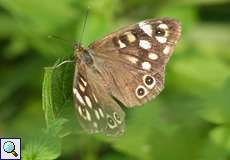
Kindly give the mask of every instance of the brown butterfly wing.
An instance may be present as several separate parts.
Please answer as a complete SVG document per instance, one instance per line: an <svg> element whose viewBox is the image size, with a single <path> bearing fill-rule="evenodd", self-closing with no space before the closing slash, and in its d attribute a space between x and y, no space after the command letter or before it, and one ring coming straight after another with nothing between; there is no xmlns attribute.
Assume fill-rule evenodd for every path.
<svg viewBox="0 0 230 160"><path fill-rule="evenodd" d="M117 103L108 95L106 90L103 85L98 82L100 82L100 78L97 73L95 73L88 67L83 63L81 63L76 65L74 80L73 89L75 105L77 112L78 118L82 127L89 133L103 133L107 135L115 135L113 136L119 135L123 133L125 124L124 125L125 113L121 109Z"/></svg>
<svg viewBox="0 0 230 160"><path fill-rule="evenodd" d="M95 60L95 65L103 78L103 82L108 91L112 95L128 107L140 105L157 96L164 87L164 78L165 76L164 69L175 47L176 42L179 40L181 33L181 26L176 20L168 19L147 20L120 30L105 37L105 38L94 43L90 46Z"/></svg>

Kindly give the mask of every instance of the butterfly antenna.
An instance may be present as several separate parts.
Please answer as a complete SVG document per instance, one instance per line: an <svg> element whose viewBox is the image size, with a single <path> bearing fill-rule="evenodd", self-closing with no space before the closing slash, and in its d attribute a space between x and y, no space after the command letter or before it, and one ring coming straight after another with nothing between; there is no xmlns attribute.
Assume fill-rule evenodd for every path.
<svg viewBox="0 0 230 160"><path fill-rule="evenodd" d="M49 35L48 38L52 39L50 38L54 39L59 40L68 44L69 46L71 43L71 49L72 47L72 41L65 39L56 35Z"/></svg>
<svg viewBox="0 0 230 160"><path fill-rule="evenodd" d="M88 7L86 12L86 16L84 20L82 31L80 37L80 41L79 41L81 45L82 42L85 29L87 20L88 19L89 11L89 7Z"/></svg>
<svg viewBox="0 0 230 160"><path fill-rule="evenodd" d="M66 60L60 63L55 64L54 67L54 68L58 68L64 64L69 63L74 63L76 61L72 60Z"/></svg>

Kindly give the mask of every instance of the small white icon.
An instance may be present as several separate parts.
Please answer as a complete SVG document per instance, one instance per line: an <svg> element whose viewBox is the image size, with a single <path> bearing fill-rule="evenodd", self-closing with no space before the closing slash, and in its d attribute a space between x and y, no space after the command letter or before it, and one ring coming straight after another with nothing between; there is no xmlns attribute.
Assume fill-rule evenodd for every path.
<svg viewBox="0 0 230 160"><path fill-rule="evenodd" d="M3 144L3 149L5 152L10 153L16 157L19 155L15 152L15 146L13 142L12 141L8 141Z"/></svg>
<svg viewBox="0 0 230 160"><path fill-rule="evenodd" d="M0 160L20 160L21 158L21 139L19 138L0 138L1 148Z"/></svg>

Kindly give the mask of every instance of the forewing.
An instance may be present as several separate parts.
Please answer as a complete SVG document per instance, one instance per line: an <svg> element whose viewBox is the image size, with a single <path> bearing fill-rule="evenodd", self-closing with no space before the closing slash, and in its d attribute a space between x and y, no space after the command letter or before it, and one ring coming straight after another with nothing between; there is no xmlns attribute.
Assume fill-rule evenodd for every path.
<svg viewBox="0 0 230 160"><path fill-rule="evenodd" d="M124 130L124 121L125 115L119 106L107 93L103 85L99 84L99 78L96 73L92 73L84 64L79 64L81 65L76 65L73 89L75 106L77 111L78 118L82 127L89 133L103 133L107 135L114 135L114 136L122 134Z"/></svg>
<svg viewBox="0 0 230 160"><path fill-rule="evenodd" d="M176 42L179 40L181 33L181 27L177 20L165 18L153 20L155 19L146 20L134 25L122 29L107 36L103 39L93 43L90 47L94 54L96 67L101 73L107 88L111 94L128 107L140 105L157 96L164 87L165 67L175 47ZM145 82L149 80L149 85Z"/></svg>

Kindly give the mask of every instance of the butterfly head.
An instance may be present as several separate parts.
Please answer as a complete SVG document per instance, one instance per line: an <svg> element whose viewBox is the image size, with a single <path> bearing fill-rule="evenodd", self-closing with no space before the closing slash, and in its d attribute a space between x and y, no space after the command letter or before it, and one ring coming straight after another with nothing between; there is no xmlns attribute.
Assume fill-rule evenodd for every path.
<svg viewBox="0 0 230 160"><path fill-rule="evenodd" d="M74 49L75 55L79 53L84 51L85 50L83 46L79 43L75 43L74 45Z"/></svg>
<svg viewBox="0 0 230 160"><path fill-rule="evenodd" d="M86 49L79 43L75 43L77 44L74 44L74 55L76 59L80 60L82 56Z"/></svg>
<svg viewBox="0 0 230 160"><path fill-rule="evenodd" d="M80 61L82 60L85 64L90 65L94 64L93 63L93 60L91 51L90 50L83 47L82 46L80 43L76 43L74 46L75 57Z"/></svg>

